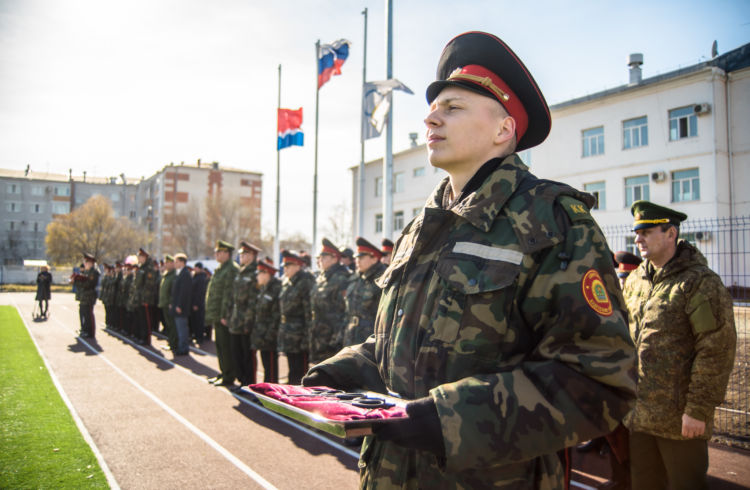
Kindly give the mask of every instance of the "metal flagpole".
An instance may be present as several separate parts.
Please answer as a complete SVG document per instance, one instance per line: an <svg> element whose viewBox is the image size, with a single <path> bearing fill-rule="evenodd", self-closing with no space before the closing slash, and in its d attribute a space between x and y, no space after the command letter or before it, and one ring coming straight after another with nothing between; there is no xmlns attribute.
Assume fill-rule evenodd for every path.
<svg viewBox="0 0 750 490"><path fill-rule="evenodd" d="M280 233L279 226L280 204L280 150L278 147L278 114L281 107L281 75L282 67L280 63L278 66L278 91L277 114L277 128L276 132L277 150L277 162L276 203L275 228L275 232L273 254L273 258L274 264L279 265L280 263Z"/></svg>
<svg viewBox="0 0 750 490"><path fill-rule="evenodd" d="M362 90L362 105L361 138L361 156L359 168L358 214L358 236L364 236L364 231L363 227L364 219L365 169L365 103L365 97L367 57L367 30L368 10L366 7L362 12L364 19L364 34Z"/></svg>
<svg viewBox="0 0 750 490"><path fill-rule="evenodd" d="M314 153L313 206L313 225L311 254L314 256L317 242L317 193L318 165L318 130L319 112L318 108L319 100L319 90L318 81L320 50L320 40L317 40L315 45L316 49L316 57L315 61L316 73L316 89L315 112L315 138ZM312 260L312 269L316 270L316 261Z"/></svg>
<svg viewBox="0 0 750 490"><path fill-rule="evenodd" d="M386 120L385 152L383 160L383 181L384 185L383 192L383 235L385 238L392 239L393 229L392 195L393 187L393 173L392 142L393 100L393 91L390 91L387 96L390 107L389 113ZM392 0L386 0L386 80L392 79L392 46L393 42L392 27L392 17L393 9Z"/></svg>

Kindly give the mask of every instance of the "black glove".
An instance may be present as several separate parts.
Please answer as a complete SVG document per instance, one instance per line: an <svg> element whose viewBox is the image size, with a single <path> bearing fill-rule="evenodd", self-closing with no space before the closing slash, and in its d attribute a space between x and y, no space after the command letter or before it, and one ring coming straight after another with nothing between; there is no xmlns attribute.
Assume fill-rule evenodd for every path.
<svg viewBox="0 0 750 490"><path fill-rule="evenodd" d="M352 389L344 383L336 379L326 372L320 369L314 369L306 374L301 381L302 385L307 387L314 386L324 386L330 388L344 390L344 391Z"/></svg>
<svg viewBox="0 0 750 490"><path fill-rule="evenodd" d="M375 425L373 430L377 438L384 441L391 441L406 448L432 452L437 456L439 461L445 461L445 450L439 416L433 399L429 396L407 403L406 408L408 418L400 421Z"/></svg>

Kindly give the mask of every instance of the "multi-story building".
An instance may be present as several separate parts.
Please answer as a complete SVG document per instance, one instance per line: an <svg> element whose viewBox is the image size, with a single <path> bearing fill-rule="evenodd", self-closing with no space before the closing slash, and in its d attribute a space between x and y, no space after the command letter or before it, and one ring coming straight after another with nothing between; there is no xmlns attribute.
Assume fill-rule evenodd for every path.
<svg viewBox="0 0 750 490"><path fill-rule="evenodd" d="M609 229L631 224L630 206L634 200L647 199L685 212L693 223L725 218L733 234L722 247L721 253L736 255L738 238L733 224L737 217L750 216L750 195L745 190L750 182L750 100L750 43L710 60L647 79L641 77L642 54L630 55L629 84L551 106L552 130L543 144L523 153L521 157L538 177L562 181L596 196L598 201L592 214L607 232L611 247L633 249L632 236L614 236ZM404 213L404 223L421 206L441 176L428 165L423 145L394 155L393 213ZM365 169L364 232L368 238L380 239L381 189L382 160L368 162ZM702 241L703 248L711 247L712 233L694 225L688 237L691 241ZM357 216L358 167L352 167L353 216ZM394 234L399 231L400 217L394 214ZM427 177L421 181L414 175L418 173Z"/></svg>

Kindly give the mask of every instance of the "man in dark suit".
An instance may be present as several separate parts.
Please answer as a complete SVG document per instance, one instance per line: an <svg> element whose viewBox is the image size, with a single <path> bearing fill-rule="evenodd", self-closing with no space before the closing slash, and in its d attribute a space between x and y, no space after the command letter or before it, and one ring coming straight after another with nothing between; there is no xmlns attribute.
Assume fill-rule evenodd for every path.
<svg viewBox="0 0 750 490"><path fill-rule="evenodd" d="M187 355L189 352L189 346L190 336L188 322L188 318L191 312L191 301L192 279L189 271L186 266L187 258L185 254L179 253L174 256L175 263L176 277L172 286L169 310L173 317L175 322L177 333L177 346L175 351L175 355Z"/></svg>
<svg viewBox="0 0 750 490"><path fill-rule="evenodd" d="M205 298L208 281L208 277L201 262L194 263L192 282L193 287L192 292L192 311L190 317L190 325L191 333L198 344L204 342L204 337L209 341L211 337L211 331L206 331L205 324Z"/></svg>

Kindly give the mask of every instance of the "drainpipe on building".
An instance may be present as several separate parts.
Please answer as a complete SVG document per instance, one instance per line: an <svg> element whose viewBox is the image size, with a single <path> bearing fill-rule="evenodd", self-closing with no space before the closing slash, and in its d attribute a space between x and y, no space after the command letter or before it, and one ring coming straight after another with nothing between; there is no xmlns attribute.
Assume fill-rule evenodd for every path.
<svg viewBox="0 0 750 490"><path fill-rule="evenodd" d="M735 193L733 191L734 177L733 156L731 116L731 104L730 81L731 73L723 73L724 90L726 113L727 154L728 162L729 184L728 188L730 216L729 222L730 240L730 270L734 271L734 223L733 221L735 213L734 208L734 197ZM736 285L736 281L733 281L733 285Z"/></svg>

